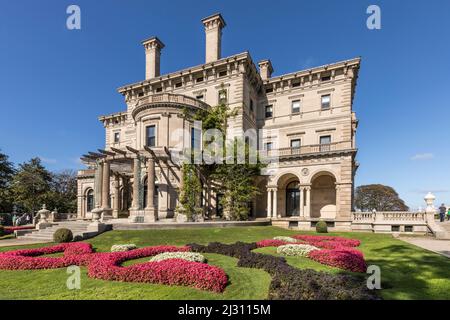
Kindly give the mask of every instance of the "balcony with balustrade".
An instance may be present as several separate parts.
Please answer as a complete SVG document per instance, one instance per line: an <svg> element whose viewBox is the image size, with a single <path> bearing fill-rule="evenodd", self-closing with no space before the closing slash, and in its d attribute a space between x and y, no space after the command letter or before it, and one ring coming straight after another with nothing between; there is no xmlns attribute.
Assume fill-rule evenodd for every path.
<svg viewBox="0 0 450 320"><path fill-rule="evenodd" d="M298 147L288 147L276 149L267 150L266 152L268 157L271 158L277 157L281 159L286 158L292 158L312 155L325 154L329 154L345 152L356 152L356 150L352 145L352 141L343 141L341 142L335 142L327 144L322 144L306 145Z"/></svg>

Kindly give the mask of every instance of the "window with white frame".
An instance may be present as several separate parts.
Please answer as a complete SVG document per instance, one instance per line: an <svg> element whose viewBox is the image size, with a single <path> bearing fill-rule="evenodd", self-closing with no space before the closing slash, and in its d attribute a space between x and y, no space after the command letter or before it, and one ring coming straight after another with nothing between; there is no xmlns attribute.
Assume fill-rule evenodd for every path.
<svg viewBox="0 0 450 320"><path fill-rule="evenodd" d="M300 100L294 100L293 102L292 100L291 107L291 112L294 113L300 113Z"/></svg>
<svg viewBox="0 0 450 320"><path fill-rule="evenodd" d="M321 108L324 109L329 109L331 105L331 96L330 94L326 94L321 96Z"/></svg>
<svg viewBox="0 0 450 320"><path fill-rule="evenodd" d="M273 116L273 105L269 105L265 107L265 118L272 118Z"/></svg>
<svg viewBox="0 0 450 320"><path fill-rule="evenodd" d="M120 142L120 132L114 132L113 135L114 138L113 139L114 143L116 144Z"/></svg>
<svg viewBox="0 0 450 320"><path fill-rule="evenodd" d="M156 129L155 125L151 125L146 127L146 146L151 147L157 146L156 145Z"/></svg>
<svg viewBox="0 0 450 320"><path fill-rule="evenodd" d="M300 149L301 145L301 139L292 139L290 142L290 147L293 149Z"/></svg>
<svg viewBox="0 0 450 320"><path fill-rule="evenodd" d="M221 104L226 104L227 102L227 91L224 89L223 89L219 91L218 96L218 103Z"/></svg>

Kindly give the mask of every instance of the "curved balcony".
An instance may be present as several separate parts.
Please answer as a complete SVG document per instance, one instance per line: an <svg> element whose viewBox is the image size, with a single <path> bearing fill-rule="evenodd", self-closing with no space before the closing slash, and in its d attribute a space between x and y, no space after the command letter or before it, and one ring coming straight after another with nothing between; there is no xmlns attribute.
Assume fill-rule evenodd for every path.
<svg viewBox="0 0 450 320"><path fill-rule="evenodd" d="M140 99L132 113L132 116L135 120L136 115L143 111L148 109L160 107L179 108L189 108L194 110L199 109L206 109L210 106L204 102L188 96L177 94L165 93L160 94L152 95Z"/></svg>

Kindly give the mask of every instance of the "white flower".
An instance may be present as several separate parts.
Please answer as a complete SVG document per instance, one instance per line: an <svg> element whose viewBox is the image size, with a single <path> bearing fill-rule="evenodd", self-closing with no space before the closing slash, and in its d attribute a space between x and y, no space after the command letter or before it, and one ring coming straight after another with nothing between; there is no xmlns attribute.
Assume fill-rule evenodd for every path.
<svg viewBox="0 0 450 320"><path fill-rule="evenodd" d="M129 251L137 248L138 247L134 244L119 244L117 245L113 245L111 248L111 252L120 252Z"/></svg>
<svg viewBox="0 0 450 320"><path fill-rule="evenodd" d="M282 254L289 256L307 256L310 252L315 250L319 250L318 248L310 245L304 244L286 244L288 245L279 246L277 249L277 253Z"/></svg>
<svg viewBox="0 0 450 320"><path fill-rule="evenodd" d="M151 258L150 262L160 261L170 259L181 259L193 262L198 262L202 263L206 261L205 257L199 253L189 252L165 252L157 255Z"/></svg>
<svg viewBox="0 0 450 320"><path fill-rule="evenodd" d="M277 236L272 239L286 242L298 242L297 240L291 237L283 236Z"/></svg>

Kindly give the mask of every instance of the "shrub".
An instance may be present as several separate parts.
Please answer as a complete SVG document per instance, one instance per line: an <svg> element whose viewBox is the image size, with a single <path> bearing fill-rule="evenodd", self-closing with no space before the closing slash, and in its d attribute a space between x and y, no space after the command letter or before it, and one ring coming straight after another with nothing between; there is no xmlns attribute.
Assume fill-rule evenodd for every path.
<svg viewBox="0 0 450 320"><path fill-rule="evenodd" d="M55 243L64 243L71 242L73 239L73 235L71 230L64 228L59 228L61 229L57 229L53 235L53 239Z"/></svg>
<svg viewBox="0 0 450 320"><path fill-rule="evenodd" d="M291 237L283 236L278 236L273 238L274 240L278 240L286 242L296 243L297 241L297 240Z"/></svg>
<svg viewBox="0 0 450 320"><path fill-rule="evenodd" d="M5 230L3 226L1 224L0 226L0 237L5 235Z"/></svg>
<svg viewBox="0 0 450 320"><path fill-rule="evenodd" d="M113 245L111 248L111 252L123 252L135 249L138 247L134 244L119 244L117 245Z"/></svg>
<svg viewBox="0 0 450 320"><path fill-rule="evenodd" d="M321 220L322 221L318 221L316 225L316 232L319 233L328 233L327 225L326 222Z"/></svg>
<svg viewBox="0 0 450 320"><path fill-rule="evenodd" d="M319 249L313 246L305 244L286 244L288 245L279 246L277 249L277 253L280 253L289 256L300 256L304 257L308 256L309 253L314 250L319 250Z"/></svg>
<svg viewBox="0 0 450 320"><path fill-rule="evenodd" d="M151 258L151 262L161 261L169 259L182 259L187 261L203 263L207 261L206 260L205 258L202 254L193 252L165 252L160 254L159 254Z"/></svg>

